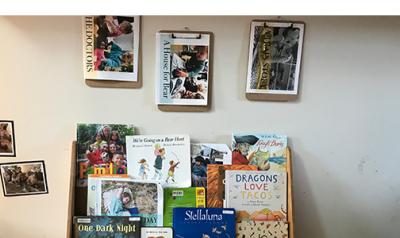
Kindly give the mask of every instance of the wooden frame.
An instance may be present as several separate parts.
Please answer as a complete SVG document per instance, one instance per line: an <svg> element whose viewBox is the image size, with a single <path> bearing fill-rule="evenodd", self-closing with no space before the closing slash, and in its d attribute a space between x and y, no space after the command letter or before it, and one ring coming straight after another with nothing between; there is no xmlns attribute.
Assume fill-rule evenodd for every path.
<svg viewBox="0 0 400 238"><path fill-rule="evenodd" d="M73 217L75 214L75 182L76 178L75 174L76 162L76 141L73 141L71 150L71 154L70 185L68 193L69 201L68 208L67 227L66 238L71 238L73 233ZM294 238L295 236L294 220L293 197L293 190L292 188L293 182L292 169L293 171L292 162L292 155L291 150L288 146L286 150L287 154L287 211L287 216L289 231L289 238Z"/></svg>
<svg viewBox="0 0 400 238"><path fill-rule="evenodd" d="M213 69L212 65L213 59L213 46L214 36L212 32L204 31L179 31L165 30L161 30L163 31L158 31L158 33L172 33L199 34L206 34L210 36L210 38L209 42L210 42L209 46L208 77L207 81L208 79L207 105L173 105L161 104L157 104L158 109L162 111L169 112L202 112L209 111L211 108L212 77ZM157 80L156 83L158 82Z"/></svg>

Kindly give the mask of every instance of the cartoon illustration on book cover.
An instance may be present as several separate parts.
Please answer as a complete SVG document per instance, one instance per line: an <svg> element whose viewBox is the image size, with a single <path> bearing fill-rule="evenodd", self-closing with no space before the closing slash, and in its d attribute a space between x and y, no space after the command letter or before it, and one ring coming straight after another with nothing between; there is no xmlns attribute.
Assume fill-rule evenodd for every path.
<svg viewBox="0 0 400 238"><path fill-rule="evenodd" d="M189 187L191 182L190 179L190 146L189 137L186 135L175 135L157 136L148 135L144 136L127 136L128 167L130 167L129 174L135 178L144 180L160 182L164 187Z"/></svg>
<svg viewBox="0 0 400 238"><path fill-rule="evenodd" d="M206 144L192 143L191 146L192 173L192 186L197 187L207 187L207 164L231 164L231 151L226 144Z"/></svg>
<svg viewBox="0 0 400 238"><path fill-rule="evenodd" d="M224 207L225 193L225 172L228 170L257 170L257 167L252 165L229 165L209 164L207 167L207 207L216 208L220 208Z"/></svg>
<svg viewBox="0 0 400 238"><path fill-rule="evenodd" d="M233 134L232 139L232 164L240 164L244 165L246 164L258 166L259 170L267 170L271 169L275 171L286 171L286 162L287 154L286 156L287 138L285 135L268 134L246 134Z"/></svg>
<svg viewBox="0 0 400 238"><path fill-rule="evenodd" d="M245 220L262 221L286 221L287 207L287 178L285 172L267 171L240 171L232 170L226 171L225 186L225 191L226 207L235 208L238 222Z"/></svg>
<svg viewBox="0 0 400 238"><path fill-rule="evenodd" d="M88 174L127 174L126 145L125 140L125 136L134 134L134 129L133 125L111 124L78 124L77 129L77 187L86 187Z"/></svg>

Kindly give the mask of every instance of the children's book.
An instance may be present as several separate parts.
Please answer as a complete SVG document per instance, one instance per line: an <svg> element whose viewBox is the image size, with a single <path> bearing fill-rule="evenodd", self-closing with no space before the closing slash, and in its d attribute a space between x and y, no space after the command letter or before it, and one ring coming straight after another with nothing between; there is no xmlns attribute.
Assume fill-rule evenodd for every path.
<svg viewBox="0 0 400 238"><path fill-rule="evenodd" d="M236 236L239 238L255 237L276 238L289 238L288 231L288 223L281 221L253 221L247 220L249 221L244 221L237 223L236 230Z"/></svg>
<svg viewBox="0 0 400 238"><path fill-rule="evenodd" d="M128 178L96 178L96 194L95 215L102 216L138 216L143 218L143 226L162 226L163 222L162 220L163 208L163 189L159 183L138 181Z"/></svg>
<svg viewBox="0 0 400 238"><path fill-rule="evenodd" d="M171 227L142 227L141 232L141 238L173 238L173 231Z"/></svg>
<svg viewBox="0 0 400 238"><path fill-rule="evenodd" d="M128 217L94 216L78 216L74 218L74 238L91 238L95 237L100 238L140 238L141 230L141 217Z"/></svg>
<svg viewBox="0 0 400 238"><path fill-rule="evenodd" d="M188 135L141 135L139 136L126 136L127 148L129 175L137 179L148 181L155 181L160 183L165 187L191 187L191 174L190 151L190 140Z"/></svg>
<svg viewBox="0 0 400 238"><path fill-rule="evenodd" d="M83 51L84 73L85 79L127 81L134 82L138 81L138 72L140 24L140 16L87 16L83 18Z"/></svg>
<svg viewBox="0 0 400 238"><path fill-rule="evenodd" d="M222 238L224 237L229 238L235 238L235 213L234 209L208 208L174 208L173 213L173 220L174 238Z"/></svg>
<svg viewBox="0 0 400 238"><path fill-rule="evenodd" d="M257 170L257 167L252 165L227 165L209 164L207 167L207 207L216 208L220 208L224 207L225 193L225 170Z"/></svg>
<svg viewBox="0 0 400 238"><path fill-rule="evenodd" d="M88 174L92 174L105 175L116 174L118 175L127 174L127 168L125 138L126 135L133 135L135 130L133 125L119 124L77 124L76 160L76 179L74 209L74 214L82 216L87 215Z"/></svg>
<svg viewBox="0 0 400 238"><path fill-rule="evenodd" d="M225 191L226 207L233 208L236 210L237 218L238 222L245 220L262 221L286 221L287 207L287 177L286 173L271 171L239 171L232 170L226 171L225 184Z"/></svg>
<svg viewBox="0 0 400 238"><path fill-rule="evenodd" d="M192 174L192 186L197 187L207 187L207 164L231 164L231 151L226 144L202 144L192 143L191 146L191 152Z"/></svg>
<svg viewBox="0 0 400 238"><path fill-rule="evenodd" d="M164 189L164 217L163 219L165 227L172 226L173 208L177 207L196 208L202 208L206 207L205 190L205 188L201 187L192 187L188 188L168 188Z"/></svg>
<svg viewBox="0 0 400 238"><path fill-rule="evenodd" d="M232 164L244 164L255 165L261 170L286 171L286 162L287 156L286 152L287 142L287 136L283 135L271 134L246 134L243 133L239 134L232 134Z"/></svg>

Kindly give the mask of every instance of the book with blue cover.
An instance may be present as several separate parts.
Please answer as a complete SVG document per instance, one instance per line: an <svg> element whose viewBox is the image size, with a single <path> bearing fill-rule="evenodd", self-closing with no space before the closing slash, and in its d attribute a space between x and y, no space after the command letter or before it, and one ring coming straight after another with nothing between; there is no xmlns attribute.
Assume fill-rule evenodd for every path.
<svg viewBox="0 0 400 238"><path fill-rule="evenodd" d="M221 208L174 208L173 213L173 220L174 238L205 238L203 237L212 238L236 238L235 223L235 210L228 208L223 209Z"/></svg>

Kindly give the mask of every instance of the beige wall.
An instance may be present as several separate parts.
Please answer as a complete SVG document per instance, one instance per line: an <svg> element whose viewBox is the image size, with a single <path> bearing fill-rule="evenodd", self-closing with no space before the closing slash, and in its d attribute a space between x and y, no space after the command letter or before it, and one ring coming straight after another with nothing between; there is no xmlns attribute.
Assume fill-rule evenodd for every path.
<svg viewBox="0 0 400 238"><path fill-rule="evenodd" d="M306 21L305 38L301 77L300 100L291 103L249 102L244 97L250 21L259 17L142 17L143 89L99 89L86 86L82 75L81 30L80 17L1 17L0 22L0 119L15 119L17 158L0 158L0 162L43 159L46 163L49 189L49 195L10 197L0 196L0 238L31 237L52 238L65 236L66 228L71 142L75 137L75 124L79 122L134 123L141 133L189 133L194 141L229 143L231 132L275 132L288 134L294 153L294 187L297 236L302 238L341 237L397 237L400 224L400 147L397 142L400 131L399 57L400 53L400 17L394 17L305 17L287 18ZM212 111L206 113L164 113L156 109L154 97L155 32L161 30L182 29L186 26L193 30L207 30L215 33L213 89Z"/></svg>

